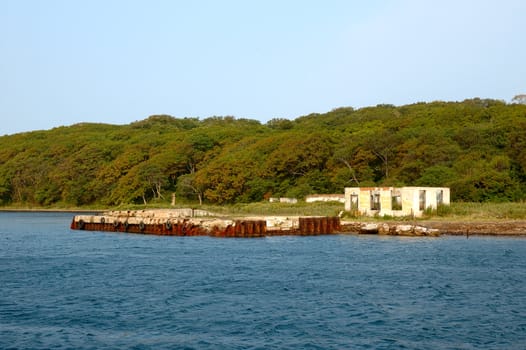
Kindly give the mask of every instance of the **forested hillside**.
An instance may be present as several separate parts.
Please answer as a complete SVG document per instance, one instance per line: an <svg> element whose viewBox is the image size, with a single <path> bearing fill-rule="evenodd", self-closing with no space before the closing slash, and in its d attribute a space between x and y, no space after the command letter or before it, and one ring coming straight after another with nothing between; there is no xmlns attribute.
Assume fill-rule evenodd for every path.
<svg viewBox="0 0 526 350"><path fill-rule="evenodd" d="M271 196L301 197L314 193L343 193L344 186L412 185L449 186L454 201L513 201L526 199L526 104L508 104L495 100L472 99L461 102L418 103L399 107L384 105L359 109L339 108L327 113L304 116L294 120L274 119L265 124L252 120L229 117L213 117L201 120L160 115L122 126L102 124L83 124L0 137L0 205L114 205L151 202L164 198L168 201L174 191L178 199L223 203L260 201Z"/></svg>

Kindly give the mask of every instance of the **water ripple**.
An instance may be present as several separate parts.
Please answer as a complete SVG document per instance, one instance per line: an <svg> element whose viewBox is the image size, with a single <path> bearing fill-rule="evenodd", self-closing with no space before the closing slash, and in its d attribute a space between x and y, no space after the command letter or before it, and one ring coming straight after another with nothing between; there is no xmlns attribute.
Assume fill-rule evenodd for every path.
<svg viewBox="0 0 526 350"><path fill-rule="evenodd" d="M67 229L71 215L57 214L0 213L0 348L114 349L119 348L144 349L343 349L522 349L526 339L526 240L504 238L405 238L364 236L278 237L250 240L231 240L206 237L166 237L73 231Z"/></svg>

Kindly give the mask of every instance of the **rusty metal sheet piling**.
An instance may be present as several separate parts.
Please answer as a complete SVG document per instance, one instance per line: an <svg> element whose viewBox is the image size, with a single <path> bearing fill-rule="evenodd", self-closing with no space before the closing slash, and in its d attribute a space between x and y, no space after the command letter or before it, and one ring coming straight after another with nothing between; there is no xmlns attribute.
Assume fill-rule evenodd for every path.
<svg viewBox="0 0 526 350"><path fill-rule="evenodd" d="M163 217L160 214L128 211L126 212L113 212L100 216L78 215L73 218L70 228L74 230L99 231L178 236L200 236L205 235L217 237L231 237L246 238L285 235L317 235L338 233L340 226L340 217L310 217L288 218L272 217L272 221L260 219L239 219L235 220L219 219L207 219L179 218L167 216ZM280 222L275 225L274 221ZM272 223L269 229L269 222Z"/></svg>

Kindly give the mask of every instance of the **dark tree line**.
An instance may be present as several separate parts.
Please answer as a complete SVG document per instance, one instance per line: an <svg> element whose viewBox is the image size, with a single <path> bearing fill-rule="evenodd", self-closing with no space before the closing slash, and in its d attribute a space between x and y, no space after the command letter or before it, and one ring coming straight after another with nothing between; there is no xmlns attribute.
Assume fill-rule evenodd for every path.
<svg viewBox="0 0 526 350"><path fill-rule="evenodd" d="M313 114L292 120L274 119L264 124L257 121L231 117L185 118L158 115L123 126L84 123L71 126L0 137L0 204L5 205L114 205L168 200L174 192L179 199L215 203L226 203L260 201L271 196L301 197L315 193L342 193L345 186L412 185L449 186L455 201L516 201L526 199L526 105L519 103L506 104L502 101L476 98L459 102L418 103L404 106L381 105L359 109L339 108L324 114Z"/></svg>

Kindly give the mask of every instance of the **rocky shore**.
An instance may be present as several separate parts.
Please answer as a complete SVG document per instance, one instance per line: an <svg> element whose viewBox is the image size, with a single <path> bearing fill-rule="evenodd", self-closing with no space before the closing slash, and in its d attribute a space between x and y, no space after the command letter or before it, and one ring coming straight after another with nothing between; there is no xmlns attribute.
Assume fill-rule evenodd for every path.
<svg viewBox="0 0 526 350"><path fill-rule="evenodd" d="M401 236L430 236L434 237L438 236L442 233L439 229L427 227L423 225L403 223L388 222L376 223L353 222L343 221L341 223L341 231L345 233L371 234Z"/></svg>
<svg viewBox="0 0 526 350"><path fill-rule="evenodd" d="M389 234L413 236L434 236L438 234L468 236L474 235L483 236L507 236L526 237L526 220L507 220L503 219L491 220L463 220L455 219L451 221L437 220L395 221L375 222L341 221L340 233L354 233ZM0 211L69 212L76 213L83 212L89 215L114 215L120 217L130 216L130 211L110 211L86 210L32 209L2 208ZM288 230L298 223L297 217L274 216L260 216L248 218L252 220L266 218L269 230ZM188 217L187 209L176 210L172 209L160 210L132 211L134 215L148 217L152 219L166 217L175 218ZM218 224L227 221L213 214L195 210L190 215L200 216L200 224ZM208 215L216 218L202 219Z"/></svg>
<svg viewBox="0 0 526 350"><path fill-rule="evenodd" d="M526 236L526 220L499 220L497 221L456 221L452 222L436 221L424 221L419 222L426 227L439 230L442 234L453 235L462 235L466 236L473 235L486 235L490 236L494 235L505 236Z"/></svg>
<svg viewBox="0 0 526 350"><path fill-rule="evenodd" d="M390 235L413 236L435 236L440 235L473 236L522 236L526 237L526 220L507 220L485 221L440 221L424 220L412 222L394 222L394 221L370 223L356 222L342 222L342 227L353 232L365 234L379 234Z"/></svg>

